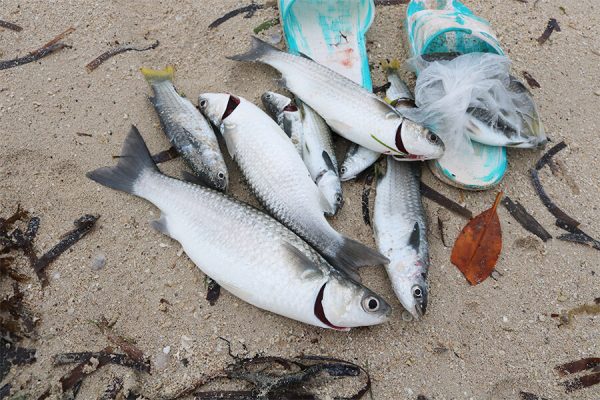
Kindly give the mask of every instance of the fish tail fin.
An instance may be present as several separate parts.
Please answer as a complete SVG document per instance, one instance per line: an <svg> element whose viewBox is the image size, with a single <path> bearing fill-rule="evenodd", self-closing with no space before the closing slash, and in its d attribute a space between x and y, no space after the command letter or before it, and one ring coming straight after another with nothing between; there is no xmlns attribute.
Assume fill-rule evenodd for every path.
<svg viewBox="0 0 600 400"><path fill-rule="evenodd" d="M151 84L154 83L166 81L173 81L174 77L174 68L172 65L168 65L168 66L161 70L156 70L144 67L140 68L140 70L147 82Z"/></svg>
<svg viewBox="0 0 600 400"><path fill-rule="evenodd" d="M272 54L276 52L280 52L282 51L273 46L253 36L252 37L252 48L248 52L241 54L226 57L229 59L237 61L256 62L263 62L265 58L268 54Z"/></svg>
<svg viewBox="0 0 600 400"><path fill-rule="evenodd" d="M397 72L401 67L401 61L395 58L391 60L386 60L380 63L383 69L386 73Z"/></svg>
<svg viewBox="0 0 600 400"><path fill-rule="evenodd" d="M149 151L141 135L136 127L133 125L124 142L121 154L117 165L112 167L103 167L87 173L86 176L104 186L129 193L136 194L135 189L135 182L146 172L159 173L158 169L153 161Z"/></svg>
<svg viewBox="0 0 600 400"><path fill-rule="evenodd" d="M357 241L343 236L341 244L336 250L334 256L328 259L333 266L347 273L351 272L349 275L354 278L357 276L357 271L360 267L374 265L384 265L389 263L389 259L380 253Z"/></svg>

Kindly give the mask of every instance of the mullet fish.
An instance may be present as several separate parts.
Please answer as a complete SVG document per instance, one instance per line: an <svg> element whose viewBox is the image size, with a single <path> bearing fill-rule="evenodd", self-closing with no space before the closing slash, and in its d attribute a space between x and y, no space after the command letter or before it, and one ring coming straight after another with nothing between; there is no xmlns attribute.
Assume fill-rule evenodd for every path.
<svg viewBox="0 0 600 400"><path fill-rule="evenodd" d="M403 117L394 109L376 96L349 79L309 59L284 52L256 38L253 38L253 48L247 53L231 57L233 60L265 63L278 70L282 75L286 87L305 103L319 113L333 130L347 139L377 152L393 155L400 158L419 159L431 159L438 158L443 154L444 145L437 135L420 125Z"/></svg>
<svg viewBox="0 0 600 400"><path fill-rule="evenodd" d="M385 321L391 310L386 302L368 289L333 268L303 240L272 218L252 207L214 190L178 180L162 174L155 165L139 132L134 126L126 139L117 166L100 168L87 174L89 178L107 187L133 194L149 201L161 210L161 219L151 222L154 228L179 242L192 261L230 293L255 306L296 320L323 328L340 329L378 324Z"/></svg>
<svg viewBox="0 0 600 400"><path fill-rule="evenodd" d="M265 108L271 117L277 122L280 127L288 136L294 145L298 153L302 156L303 129L302 126L302 115L296 104L289 98L280 94L272 92L265 92L261 97L261 99Z"/></svg>
<svg viewBox="0 0 600 400"><path fill-rule="evenodd" d="M428 298L427 276L429 265L429 256L426 232L426 222L420 194L420 163L408 163L395 161L392 157L388 157L385 175L378 179L374 207L373 225L377 244L380 251L390 259L390 263L385 266L394 290L398 298L407 311L417 320L426 313Z"/></svg>
<svg viewBox="0 0 600 400"><path fill-rule="evenodd" d="M228 94L207 93L199 96L199 104L202 111L220 130L226 142L229 153L239 166L253 192L268 211L277 219L309 243L333 265L358 280L357 268L366 265L377 265L386 263L387 259L377 252L358 242L343 236L331 227L323 215L328 204L312 180L305 165L297 154L290 140L276 123L258 107L244 99Z"/></svg>
<svg viewBox="0 0 600 400"><path fill-rule="evenodd" d="M272 92L265 92L261 97L263 103L268 112L279 124L286 134L292 138L297 124L288 122L290 109L296 110L301 116L301 134L302 140L300 154L313 180L329 204L329 208L324 212L328 216L334 216L343 204L342 191L331 133L323 119L304 103L301 104L302 114L289 97Z"/></svg>
<svg viewBox="0 0 600 400"><path fill-rule="evenodd" d="M173 84L174 68L168 65L164 70L154 70L146 68L141 68L142 73L154 92L154 96L149 98L157 113L164 131L170 142L196 175L213 188L223 191L228 187L228 172L217 139L211 126L191 102L178 94Z"/></svg>

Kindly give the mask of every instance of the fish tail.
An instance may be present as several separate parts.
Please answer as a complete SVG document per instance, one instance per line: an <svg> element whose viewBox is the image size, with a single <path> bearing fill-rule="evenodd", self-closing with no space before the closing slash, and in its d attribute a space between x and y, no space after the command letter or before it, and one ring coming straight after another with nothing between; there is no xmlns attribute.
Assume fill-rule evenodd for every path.
<svg viewBox="0 0 600 400"><path fill-rule="evenodd" d="M356 277L356 271L361 267L375 265L384 265L389 263L389 259L380 253L357 241L346 237L342 237L341 245L336 249L335 253L332 257L328 257L328 261L335 267L345 272L350 272L351 277Z"/></svg>
<svg viewBox="0 0 600 400"><path fill-rule="evenodd" d="M172 65L168 65L168 66L161 70L156 70L143 67L139 69L149 84L166 81L173 81L174 77L174 68Z"/></svg>
<svg viewBox="0 0 600 400"><path fill-rule="evenodd" d="M87 173L86 176L104 186L129 193L136 194L135 189L136 182L145 172L160 173L154 162L146 145L141 135L136 127L133 125L124 142L121 154L117 165L113 167L103 167Z"/></svg>
<svg viewBox="0 0 600 400"><path fill-rule="evenodd" d="M248 52L241 54L226 57L229 59L237 61L254 62L263 62L265 58L268 54L271 54L282 51L273 46L253 36L252 39L252 48Z"/></svg>

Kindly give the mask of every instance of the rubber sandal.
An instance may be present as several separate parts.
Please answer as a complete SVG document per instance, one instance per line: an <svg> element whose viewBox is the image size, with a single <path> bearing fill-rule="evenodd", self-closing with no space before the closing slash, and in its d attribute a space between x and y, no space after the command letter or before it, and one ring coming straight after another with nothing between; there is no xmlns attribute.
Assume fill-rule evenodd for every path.
<svg viewBox="0 0 600 400"><path fill-rule="evenodd" d="M473 14L473 12L458 0L412 0L408 6L406 26L411 52L415 56L436 53L448 53L455 52L463 54L474 52L488 52L503 55L499 42L492 30L489 22ZM496 186L502 179L507 169L506 151L504 147L488 146L472 141L473 151L458 156L446 154L439 159L428 161L428 165L435 176L447 184L467 190L485 190Z"/></svg>
<svg viewBox="0 0 600 400"><path fill-rule="evenodd" d="M374 0L279 0L281 19L288 48L291 53L301 53L358 83L368 90L372 90L372 83L366 49L366 41L365 36L374 18L375 9ZM381 154L355 144L351 144L346 154L346 158L341 168L341 181L352 179L375 162ZM359 166L348 171L350 165Z"/></svg>

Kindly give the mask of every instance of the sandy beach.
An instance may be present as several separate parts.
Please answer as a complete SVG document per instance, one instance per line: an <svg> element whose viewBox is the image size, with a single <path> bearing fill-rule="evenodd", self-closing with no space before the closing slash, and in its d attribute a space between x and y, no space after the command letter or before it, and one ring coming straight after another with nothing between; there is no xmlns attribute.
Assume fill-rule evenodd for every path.
<svg viewBox="0 0 600 400"><path fill-rule="evenodd" d="M600 357L600 332L598 316L578 315L566 326L550 316L589 303L600 296L599 250L555 239L562 233L532 188L529 171L544 152L536 150L509 150L509 171L498 189L518 201L555 237L545 243L522 228L502 206L498 209L504 244L497 266L499 277L471 287L450 260L451 248L443 246L437 224L439 215L446 220L444 231L449 247L467 221L424 198L431 255L429 308L422 322L405 322L383 267L370 267L360 271L365 284L390 302L395 311L385 325L339 332L309 326L252 307L224 291L214 307L207 304L205 276L180 250L180 244L153 230L148 222L159 217L159 210L144 200L102 187L85 177L85 172L112 164L132 123L138 127L153 153L170 147L147 96L152 92L138 69L143 66L154 68L176 65L175 86L194 102L202 92L232 92L258 104L264 90L279 90L276 72L265 66L239 64L224 57L247 50L253 27L279 15L275 7L258 10L251 19L238 16L211 30L208 24L241 4L233 0L204 0L172 2L30 1L2 0L0 18L23 26L21 33L0 28L0 59L5 60L27 54L71 26L76 30L63 41L71 46L36 62L0 72L0 217L12 214L18 204L42 220L35 246L41 253L56 243L78 217L87 213L102 215L94 230L48 268L49 284L42 289L24 257L18 257L17 270L34 278L23 287L26 301L39 317L36 337L21 344L38 350L35 364L14 368L2 383L12 382L14 398L36 398L51 386L53 398L60 398L58 380L69 368L52 366L52 356L62 352L100 350L110 343L90 321L105 316L119 333L131 338L152 361L170 345L169 362L149 375L110 365L86 379L77 398L96 399L114 375L127 375L126 384L152 398L172 394L202 375L223 368L231 359L220 336L231 340L233 353L294 356L300 353L340 357L367 367L373 381L372 399L416 399L419 394L429 399L518 399L522 390L549 399L600 399L600 385L566 394L554 366L586 357ZM600 4L594 0L489 1L467 0L466 4L491 23L513 63L515 76L527 70L542 86L532 90L552 145L564 140L568 147L558 154L562 174L543 169L540 176L549 195L593 237L600 238L598 143L600 99ZM407 5L379 6L367 38L375 85L386 82L378 62L390 58L407 59L406 35L402 25ZM363 222L361 207L362 182L344 183L345 205L331 224L346 235L374 247L372 229ZM464 192L441 183L424 167L423 181L478 214L491 206L497 192ZM153 51L120 53L89 74L84 66L116 42L148 43L156 38L161 44ZM258 206L228 154L231 195ZM562 29L541 46L537 41L551 17L557 19ZM186 168L180 159L160 165L163 172L177 177ZM93 271L92 258L105 254L106 267ZM347 141L337 140L338 158L342 160ZM10 281L1 281L2 296L10 292ZM278 25L262 34L266 37L282 31ZM407 72L403 76L414 85L414 76Z"/></svg>

